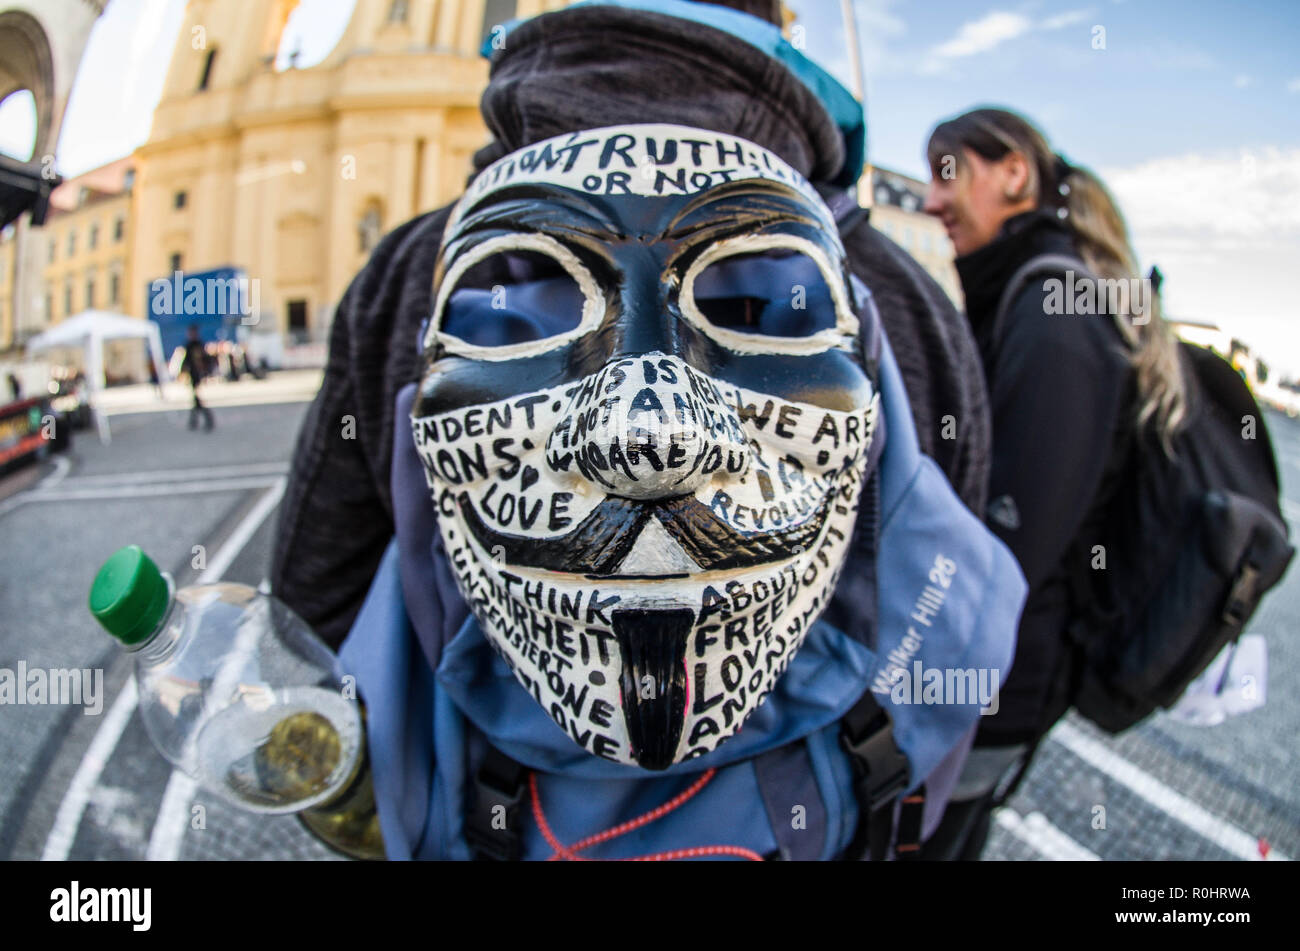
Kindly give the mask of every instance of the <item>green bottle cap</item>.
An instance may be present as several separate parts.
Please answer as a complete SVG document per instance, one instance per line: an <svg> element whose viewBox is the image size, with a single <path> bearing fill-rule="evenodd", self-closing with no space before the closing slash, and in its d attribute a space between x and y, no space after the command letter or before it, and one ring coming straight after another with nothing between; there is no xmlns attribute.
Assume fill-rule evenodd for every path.
<svg viewBox="0 0 1300 951"><path fill-rule="evenodd" d="M125 645L136 645L154 631L165 614L169 603L168 585L156 565L139 546L131 545L118 550L101 567L92 585L89 598L90 611L105 629Z"/></svg>

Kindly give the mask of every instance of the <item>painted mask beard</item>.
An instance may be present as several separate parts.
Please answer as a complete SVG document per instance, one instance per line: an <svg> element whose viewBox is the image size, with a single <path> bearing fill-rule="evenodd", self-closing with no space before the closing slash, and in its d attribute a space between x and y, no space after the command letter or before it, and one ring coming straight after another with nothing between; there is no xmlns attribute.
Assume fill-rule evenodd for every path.
<svg viewBox="0 0 1300 951"><path fill-rule="evenodd" d="M558 727L590 753L614 761L657 770L710 751L736 731L773 688L834 591L851 536L879 411L879 395L856 358L856 326L834 223L809 186L777 158L741 139L673 126L634 126L588 132L538 144L487 169L453 215L443 252L419 395L412 411L412 433L437 510L440 534L461 590L487 638ZM806 305L785 309L753 287L773 275L804 280L781 291ZM624 167L637 179L615 179Z"/></svg>

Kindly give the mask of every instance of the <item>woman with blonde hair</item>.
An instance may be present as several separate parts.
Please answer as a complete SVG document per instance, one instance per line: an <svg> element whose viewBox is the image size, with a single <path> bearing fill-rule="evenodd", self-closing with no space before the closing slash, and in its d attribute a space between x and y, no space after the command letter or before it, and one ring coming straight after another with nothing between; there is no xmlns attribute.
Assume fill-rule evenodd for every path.
<svg viewBox="0 0 1300 951"><path fill-rule="evenodd" d="M1186 409L1176 341L1161 316L1154 280L1141 281L1123 217L1102 183L1091 173L1064 161L1029 120L1006 110L983 107L938 124L930 136L926 154L933 174L924 210L941 219L953 243L965 304L987 376L993 424L993 454L986 520L1017 556L1030 587L1013 664L1000 695L997 713L982 719L973 752L941 827L926 848L931 857L977 858L988 832L991 811L1020 779L1041 737L1068 710L1077 663L1068 635L1080 588L1082 539L1092 538L1121 482L1127 460L1143 435L1166 448Z"/></svg>

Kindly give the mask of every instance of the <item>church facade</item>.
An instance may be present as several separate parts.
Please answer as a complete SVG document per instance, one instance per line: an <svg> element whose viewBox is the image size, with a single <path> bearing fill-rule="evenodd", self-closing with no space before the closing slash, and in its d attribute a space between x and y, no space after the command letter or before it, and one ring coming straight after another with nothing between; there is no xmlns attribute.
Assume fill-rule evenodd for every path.
<svg viewBox="0 0 1300 951"><path fill-rule="evenodd" d="M477 108L489 67L478 51L503 21L564 6L564 0L359 0L341 39L323 61L308 68L275 68L281 36L298 0L189 0L148 141L135 152L133 280L125 312L146 314L150 282L173 275L236 267L259 284L259 314L253 331L278 335L288 343L322 342L340 298L381 235L414 216L452 201L464 188L474 152L490 140Z"/></svg>

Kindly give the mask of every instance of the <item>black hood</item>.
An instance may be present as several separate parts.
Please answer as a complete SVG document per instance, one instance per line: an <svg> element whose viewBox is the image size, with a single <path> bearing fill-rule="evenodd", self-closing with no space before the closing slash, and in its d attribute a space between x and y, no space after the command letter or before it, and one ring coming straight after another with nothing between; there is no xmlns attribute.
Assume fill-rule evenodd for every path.
<svg viewBox="0 0 1300 951"><path fill-rule="evenodd" d="M495 55L481 108L495 141L475 155L476 173L510 152L557 135L606 126L641 123L674 123L728 133L759 144L780 156L815 185L834 181L847 159L842 134L815 94L781 62L746 42L716 28L666 15L613 7L577 7L536 17L510 32L507 46ZM745 4L723 4L744 10Z"/></svg>

